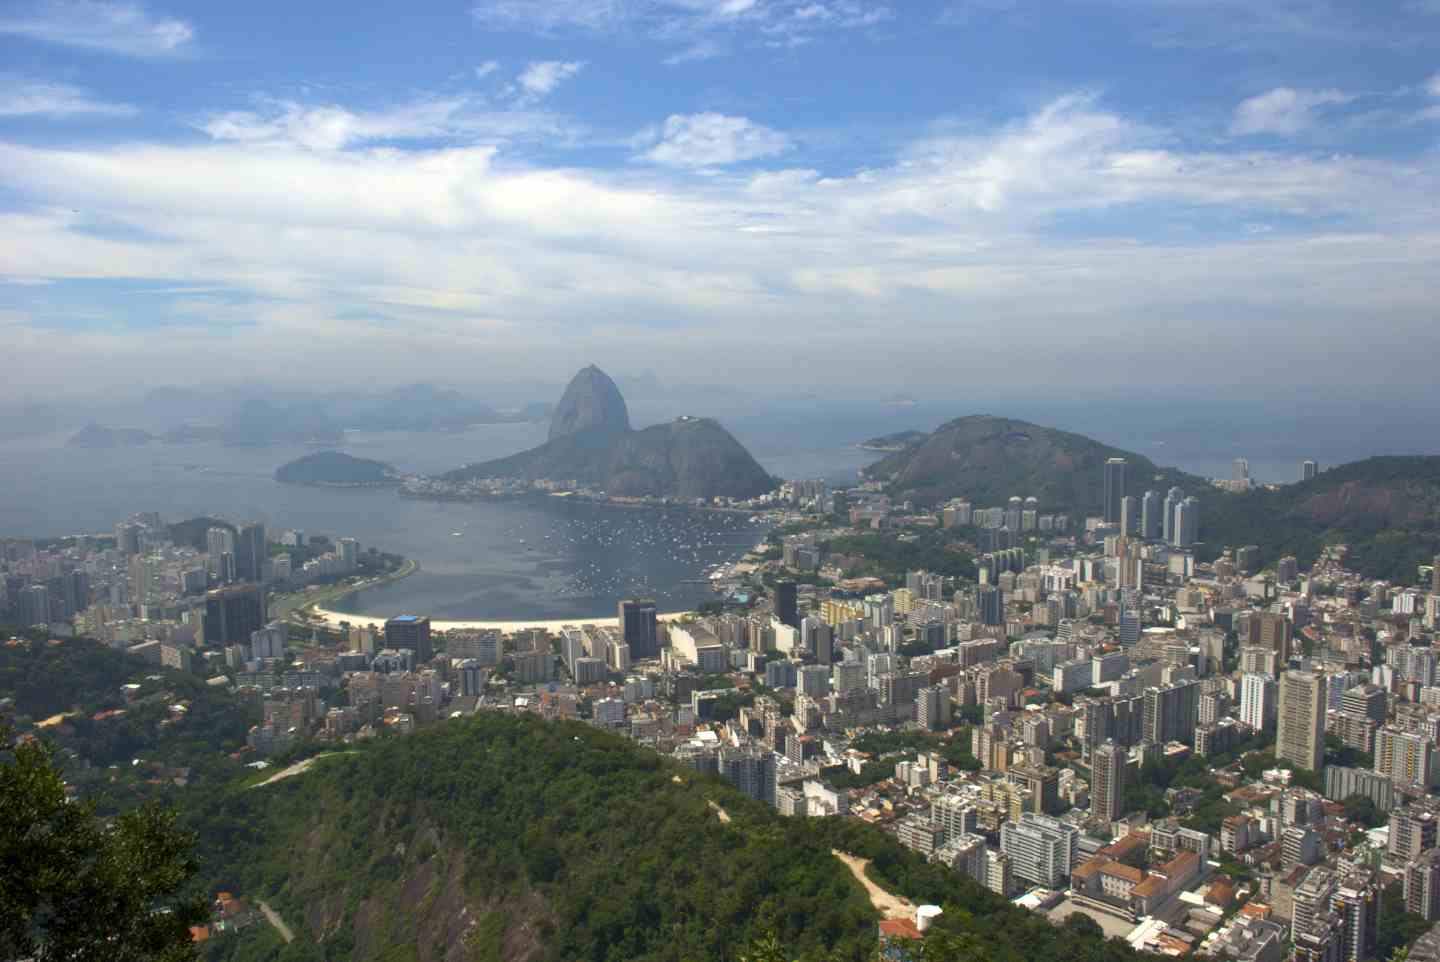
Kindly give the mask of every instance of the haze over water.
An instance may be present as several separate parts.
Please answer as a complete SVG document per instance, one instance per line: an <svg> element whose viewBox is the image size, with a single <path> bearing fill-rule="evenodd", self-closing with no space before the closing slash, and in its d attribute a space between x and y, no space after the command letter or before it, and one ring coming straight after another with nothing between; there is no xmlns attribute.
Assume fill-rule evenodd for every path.
<svg viewBox="0 0 1440 962"><path fill-rule="evenodd" d="M295 445L250 449L205 444L90 450L67 448L64 435L0 441L0 536L45 536L102 531L136 511L157 511L171 521L204 514L264 521L271 529L297 528L334 537L344 536L418 560L423 570L408 579L355 595L342 608L358 614L385 615L412 609L444 620L613 616L615 600L638 591L656 597L663 608L685 608L712 597L700 580L709 566L733 559L761 538L765 527L731 515L622 509L541 499L484 504L427 502L400 498L390 489L353 490L280 485L271 478L275 467L312 450ZM1076 431L1198 474L1228 476L1232 457L1248 456L1253 476L1266 481L1293 481L1301 459L1313 456L1325 467L1377 453L1433 453L1440 445L1422 411L1399 408L1385 412L1357 405L1258 406L1233 404L1072 403L1018 400L900 406L797 401L738 407L718 415L769 471L782 477L825 477L833 482L853 482L856 470L877 457L852 446L864 438L909 428L928 430L961 413L1000 413ZM393 463L402 470L431 473L529 448L545 438L545 424L499 424L456 433L349 434L344 451ZM631 402L632 416L640 426L688 411L674 402Z"/></svg>

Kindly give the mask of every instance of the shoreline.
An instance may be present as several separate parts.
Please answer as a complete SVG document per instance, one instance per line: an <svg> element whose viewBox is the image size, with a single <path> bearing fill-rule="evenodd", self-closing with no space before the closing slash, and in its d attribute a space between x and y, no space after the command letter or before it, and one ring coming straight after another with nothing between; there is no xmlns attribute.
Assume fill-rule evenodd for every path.
<svg viewBox="0 0 1440 962"><path fill-rule="evenodd" d="M619 627L619 615L608 617L587 617L579 616L557 619L431 620L432 631L499 629L505 635L536 628L552 632L567 626L595 625L601 627ZM307 609L305 613L318 617L330 628L338 628L343 621L354 626L383 627L387 618L379 616L342 613L318 606ZM657 620L666 622L675 621L694 614L691 610L657 613Z"/></svg>

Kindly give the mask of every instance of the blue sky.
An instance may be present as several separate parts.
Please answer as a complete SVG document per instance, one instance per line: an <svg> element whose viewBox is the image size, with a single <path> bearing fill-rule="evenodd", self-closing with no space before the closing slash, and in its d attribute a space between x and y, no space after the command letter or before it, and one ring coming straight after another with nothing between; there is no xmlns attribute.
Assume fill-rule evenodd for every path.
<svg viewBox="0 0 1440 962"><path fill-rule="evenodd" d="M16 363L0 399L171 382L216 366L221 378L334 384L424 376L477 390L488 380L557 379L591 359L617 372L831 394L948 394L1026 382L1055 393L1115 390L1116 384L1230 395L1259 387L1320 391L1327 382L1391 392L1431 382L1440 339L1440 0L1371 3L1108 0L876 3L865 0L594 0L163 5L86 0L0 2L0 327ZM1356 343L1390 347L1384 365L1355 365Z"/></svg>

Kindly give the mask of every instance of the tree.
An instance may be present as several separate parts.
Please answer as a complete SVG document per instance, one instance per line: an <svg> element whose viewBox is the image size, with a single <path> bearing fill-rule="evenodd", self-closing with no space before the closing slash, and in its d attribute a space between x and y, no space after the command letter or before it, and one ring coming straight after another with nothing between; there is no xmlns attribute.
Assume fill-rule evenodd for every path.
<svg viewBox="0 0 1440 962"><path fill-rule="evenodd" d="M30 957L39 962L62 959L71 962L179 962L196 958L188 927L206 920L207 910L203 897L182 894L197 870L192 837L176 829L174 814L151 805L119 816L107 828L88 803L67 801L64 783L47 745L30 739L0 758L0 959ZM10 745L11 730L0 725L0 740Z"/></svg>

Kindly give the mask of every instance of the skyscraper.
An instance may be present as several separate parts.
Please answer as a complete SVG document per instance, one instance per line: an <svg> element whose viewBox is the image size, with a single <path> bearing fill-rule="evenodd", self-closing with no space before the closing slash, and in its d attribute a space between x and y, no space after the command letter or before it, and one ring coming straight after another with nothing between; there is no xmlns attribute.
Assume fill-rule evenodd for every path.
<svg viewBox="0 0 1440 962"><path fill-rule="evenodd" d="M1187 497L1175 506L1172 527L1173 537L1170 543L1177 547L1190 547L1199 541L1199 501L1193 497Z"/></svg>
<svg viewBox="0 0 1440 962"><path fill-rule="evenodd" d="M1128 536L1140 534L1140 506L1139 499L1129 494L1121 498L1120 523L1122 533Z"/></svg>
<svg viewBox="0 0 1440 962"><path fill-rule="evenodd" d="M1324 754L1324 737L1327 702L1325 675L1316 673L1291 670L1284 673L1280 680L1277 737L1275 753L1277 758L1288 760L1298 768L1319 771L1323 764Z"/></svg>
<svg viewBox="0 0 1440 962"><path fill-rule="evenodd" d="M1104 510L1104 522L1109 523L1118 523L1121 519L1121 503L1126 493L1128 465L1124 458L1109 458L1104 465L1103 488Z"/></svg>
<svg viewBox="0 0 1440 962"><path fill-rule="evenodd" d="M977 600L981 623L988 626L1000 625L1004 623L1004 603L1002 591L996 585L980 585L977 589Z"/></svg>
<svg viewBox="0 0 1440 962"><path fill-rule="evenodd" d="M786 581L780 581L775 584L774 605L775 617L784 624L793 628L799 628L800 624L798 613L797 592L796 582Z"/></svg>
<svg viewBox="0 0 1440 962"><path fill-rule="evenodd" d="M239 526L234 538L235 576L237 580L255 582L263 581L264 565L267 554L266 542L263 523L246 523Z"/></svg>
<svg viewBox="0 0 1440 962"><path fill-rule="evenodd" d="M203 620L203 632L206 645L213 646L249 643L252 633L261 629L266 623L266 602L263 590L259 585L236 585L210 591L206 596L206 605Z"/></svg>
<svg viewBox="0 0 1440 962"><path fill-rule="evenodd" d="M618 618L624 642L629 645L631 658L635 660L658 657L657 607L654 600L644 599L626 599L618 603Z"/></svg>
<svg viewBox="0 0 1440 962"><path fill-rule="evenodd" d="M115 525L116 548L123 555L129 556L140 552L140 526L132 523L123 522Z"/></svg>
<svg viewBox="0 0 1440 962"><path fill-rule="evenodd" d="M227 528L219 527L210 527L207 532L207 551L210 561L210 571L215 580L221 584L226 584L237 579L238 573L236 562L236 541L234 532Z"/></svg>
<svg viewBox="0 0 1440 962"><path fill-rule="evenodd" d="M1145 541L1153 541L1161 538L1162 528L1162 500L1158 492L1150 490L1144 493L1141 504L1141 535Z"/></svg>
<svg viewBox="0 0 1440 962"><path fill-rule="evenodd" d="M1312 460L1305 460L1301 466L1300 478L1301 482L1313 480L1318 475L1318 465L1316 461Z"/></svg>
<svg viewBox="0 0 1440 962"><path fill-rule="evenodd" d="M1124 796L1127 751L1112 740L1107 740L1093 751L1092 761L1091 809L1093 817L1113 822L1125 813Z"/></svg>
<svg viewBox="0 0 1440 962"><path fill-rule="evenodd" d="M414 652L414 659L417 664L429 663L433 656L431 641L431 626L429 617L405 614L389 619L385 624L385 647L393 649L407 649Z"/></svg>
<svg viewBox="0 0 1440 962"><path fill-rule="evenodd" d="M1184 495L1179 487L1172 487L1168 491L1163 503L1162 524L1162 539L1167 542L1173 542L1175 535L1174 519L1176 507L1183 501Z"/></svg>
<svg viewBox="0 0 1440 962"><path fill-rule="evenodd" d="M1240 719L1243 724L1257 731L1267 730L1275 724L1277 709L1277 690L1275 681L1269 675L1251 672L1247 672L1242 677L1241 686Z"/></svg>
<svg viewBox="0 0 1440 962"><path fill-rule="evenodd" d="M1234 458L1233 467L1232 480L1235 485L1242 487L1248 487L1250 483L1250 476L1248 459L1241 457Z"/></svg>
<svg viewBox="0 0 1440 962"><path fill-rule="evenodd" d="M1158 745L1174 742L1192 743L1195 729L1198 723L1198 704L1200 685L1198 681L1186 681L1160 688L1148 688L1144 694L1144 711L1143 738Z"/></svg>

